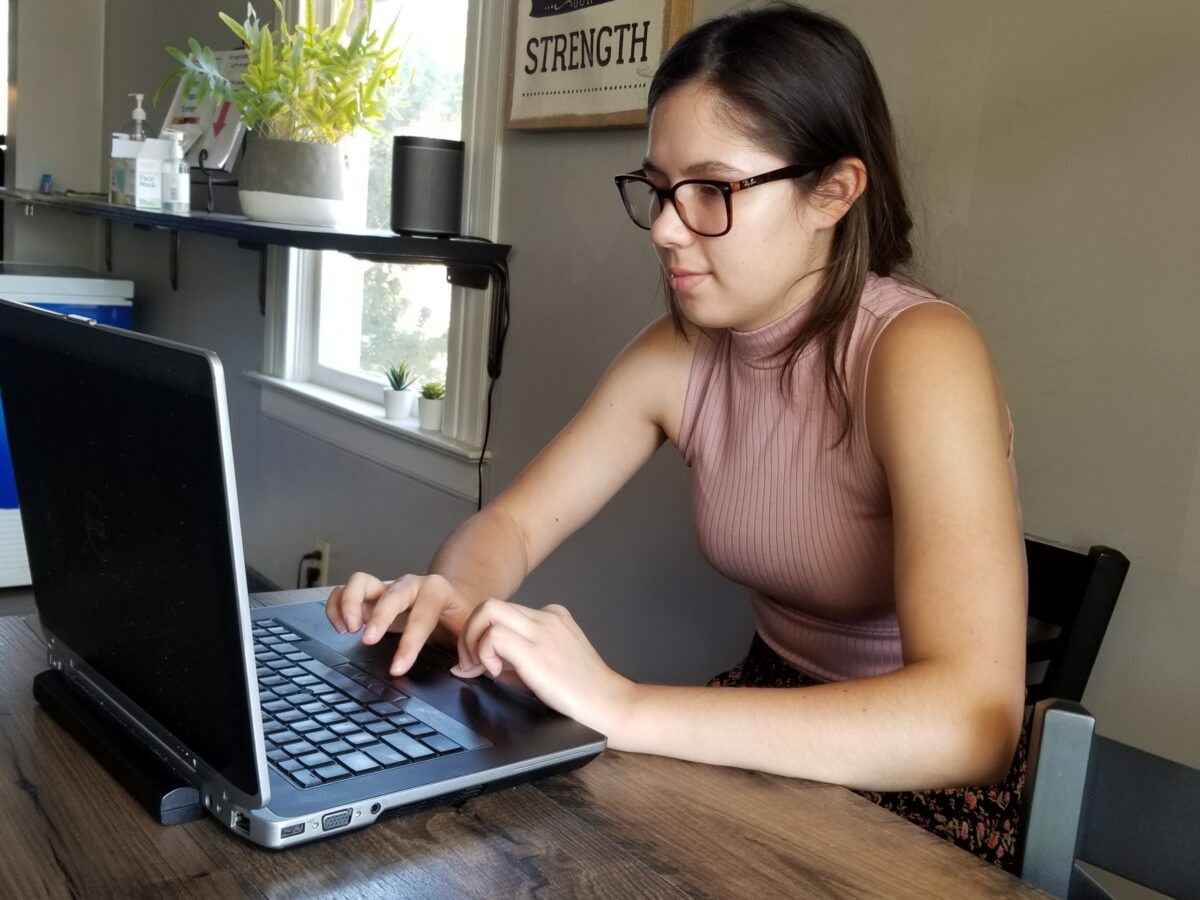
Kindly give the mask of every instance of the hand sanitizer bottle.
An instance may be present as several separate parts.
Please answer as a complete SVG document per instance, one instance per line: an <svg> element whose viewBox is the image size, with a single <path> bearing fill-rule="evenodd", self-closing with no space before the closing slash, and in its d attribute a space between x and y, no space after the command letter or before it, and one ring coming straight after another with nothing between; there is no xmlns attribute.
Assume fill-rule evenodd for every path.
<svg viewBox="0 0 1200 900"><path fill-rule="evenodd" d="M170 157L162 162L162 209L164 213L185 214L190 213L190 167L182 152L184 133L172 131L165 134L171 141Z"/></svg>
<svg viewBox="0 0 1200 900"><path fill-rule="evenodd" d="M132 113L132 122L123 129L127 132L130 139L136 141L146 141L145 127L146 113L142 106L144 94L140 93L130 93L129 96L135 98L136 103L135 108Z"/></svg>

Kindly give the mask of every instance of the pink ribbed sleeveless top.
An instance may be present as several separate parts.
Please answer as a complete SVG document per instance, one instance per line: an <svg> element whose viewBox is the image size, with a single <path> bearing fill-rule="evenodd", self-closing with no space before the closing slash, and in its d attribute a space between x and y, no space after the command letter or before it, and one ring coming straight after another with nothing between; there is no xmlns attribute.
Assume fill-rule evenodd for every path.
<svg viewBox="0 0 1200 900"><path fill-rule="evenodd" d="M721 574L749 588L757 629L765 642L793 666L823 680L838 681L886 673L902 666L901 641L894 600L893 529L889 493L884 471L869 449L864 409L866 375L871 353L880 334L898 314L920 303L942 302L887 278L869 276L848 347L845 377L855 421L851 437L835 447L842 423L826 397L821 355L815 346L807 348L793 371L790 399L779 389L782 361L771 357L786 345L809 313L808 303L756 331L712 330L697 338L679 437L679 449L692 471L693 516L701 552Z"/></svg>

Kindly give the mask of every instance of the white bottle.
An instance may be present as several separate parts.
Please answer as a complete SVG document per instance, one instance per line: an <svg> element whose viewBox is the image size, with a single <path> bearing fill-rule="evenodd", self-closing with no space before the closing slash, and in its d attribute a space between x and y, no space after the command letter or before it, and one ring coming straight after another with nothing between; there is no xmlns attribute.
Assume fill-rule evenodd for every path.
<svg viewBox="0 0 1200 900"><path fill-rule="evenodd" d="M162 162L162 211L166 213L185 214L190 213L190 167L182 152L184 134L180 132L168 132L163 135L171 140L170 157Z"/></svg>

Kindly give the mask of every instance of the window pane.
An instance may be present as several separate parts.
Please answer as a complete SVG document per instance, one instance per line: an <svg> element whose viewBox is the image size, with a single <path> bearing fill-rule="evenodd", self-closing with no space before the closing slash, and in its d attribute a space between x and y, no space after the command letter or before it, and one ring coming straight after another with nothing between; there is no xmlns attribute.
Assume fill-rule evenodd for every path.
<svg viewBox="0 0 1200 900"><path fill-rule="evenodd" d="M401 359L408 361L423 381L446 379L451 293L444 267L371 264L328 252L323 254L318 349L318 365L383 384L383 370ZM382 33L395 16L399 16L392 40L402 48L400 80L389 102L389 116L378 125L380 132L351 150L352 172L357 176L350 192L359 196L368 228L390 229L392 136L397 134L460 140L462 128L462 87L468 0L439 0L438 4L417 0L375 0L374 28Z"/></svg>

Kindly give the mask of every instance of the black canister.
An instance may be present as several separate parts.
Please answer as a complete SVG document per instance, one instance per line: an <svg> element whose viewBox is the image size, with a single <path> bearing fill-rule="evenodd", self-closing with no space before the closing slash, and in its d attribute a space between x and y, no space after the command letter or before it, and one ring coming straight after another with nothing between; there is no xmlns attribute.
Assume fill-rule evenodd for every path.
<svg viewBox="0 0 1200 900"><path fill-rule="evenodd" d="M415 136L395 136L393 143L391 227L397 233L456 235L461 231L461 219L464 142Z"/></svg>

